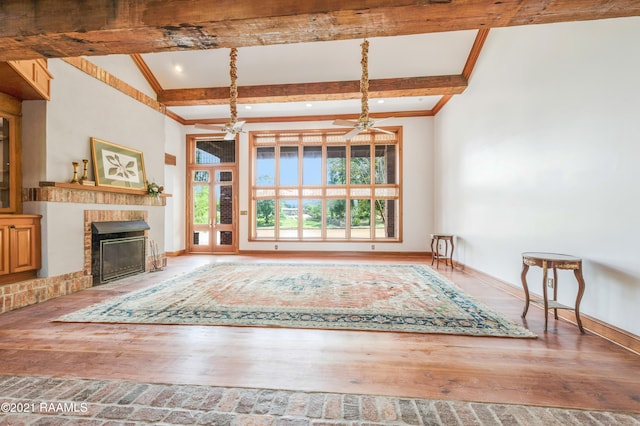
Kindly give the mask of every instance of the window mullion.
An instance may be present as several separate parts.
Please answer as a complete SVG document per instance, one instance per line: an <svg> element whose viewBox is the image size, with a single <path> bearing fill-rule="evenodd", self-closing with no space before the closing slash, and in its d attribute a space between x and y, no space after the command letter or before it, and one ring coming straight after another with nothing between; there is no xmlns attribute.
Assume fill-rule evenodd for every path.
<svg viewBox="0 0 640 426"><path fill-rule="evenodd" d="M304 144L301 136L298 142L298 206L298 240L304 240L303 231L304 218L303 195L303 178L304 172L303 168L304 162L304 152L303 148Z"/></svg>
<svg viewBox="0 0 640 426"><path fill-rule="evenodd" d="M370 145L370 177L369 184L370 192L369 196L370 204L370 216L369 220L370 232L370 236L372 240L376 240L375 215L375 183L376 179L375 170L376 166L375 162L376 156L376 145L372 142Z"/></svg>
<svg viewBox="0 0 640 426"><path fill-rule="evenodd" d="M278 135L276 141L274 149L275 174L274 179L275 196L274 207L275 210L274 215L274 236L275 240L280 240L280 142L280 135Z"/></svg>
<svg viewBox="0 0 640 426"><path fill-rule="evenodd" d="M326 242L327 239L327 230L326 226L327 216L327 185L328 187L327 178L327 165L328 161L327 146L327 135L325 132L322 137L322 163L321 168L322 172L321 184L322 188L321 201L321 213L322 211L321 220L321 239Z"/></svg>
<svg viewBox="0 0 640 426"><path fill-rule="evenodd" d="M351 194L350 182L351 178L351 143L347 142L345 150L345 185L346 189L345 202L345 237L347 240L351 240L351 210L350 206Z"/></svg>

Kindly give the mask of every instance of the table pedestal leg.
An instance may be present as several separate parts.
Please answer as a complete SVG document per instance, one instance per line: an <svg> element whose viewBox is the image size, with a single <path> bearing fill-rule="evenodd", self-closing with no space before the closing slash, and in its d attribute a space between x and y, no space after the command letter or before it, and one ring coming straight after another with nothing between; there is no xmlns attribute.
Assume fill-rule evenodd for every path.
<svg viewBox="0 0 640 426"><path fill-rule="evenodd" d="M447 255L448 251L448 240L446 239L444 239L445 248L444 252L445 268L449 265L447 265L448 259Z"/></svg>
<svg viewBox="0 0 640 426"><path fill-rule="evenodd" d="M546 260L544 261L543 262L543 279L542 283L543 289L543 298L544 306L545 322L544 331L546 332L548 328L548 300L547 289L546 285L548 274L548 269Z"/></svg>
<svg viewBox="0 0 640 426"><path fill-rule="evenodd" d="M524 309L522 314L522 318L525 318L529 308L530 300L529 292L526 277L529 267L530 266L524 263L523 264L523 268L521 274L521 279L523 287L525 294L525 304Z"/></svg>
<svg viewBox="0 0 640 426"><path fill-rule="evenodd" d="M432 260L431 265L433 266L434 261L435 259L436 253L434 251L434 244L435 238L432 237L431 242L431 246Z"/></svg>
<svg viewBox="0 0 640 426"><path fill-rule="evenodd" d="M554 288L554 292L553 301L557 301L558 278L557 274L557 270L554 266L553 271L553 280L554 278L553 284ZM558 319L558 309L554 307L554 317L557 321Z"/></svg>
<svg viewBox="0 0 640 426"><path fill-rule="evenodd" d="M576 300L575 309L576 318L577 324L581 332L581 333L585 333L580 317L579 306L585 290L585 283L583 278L581 269L575 269L574 274L578 282L578 286L579 286Z"/></svg>

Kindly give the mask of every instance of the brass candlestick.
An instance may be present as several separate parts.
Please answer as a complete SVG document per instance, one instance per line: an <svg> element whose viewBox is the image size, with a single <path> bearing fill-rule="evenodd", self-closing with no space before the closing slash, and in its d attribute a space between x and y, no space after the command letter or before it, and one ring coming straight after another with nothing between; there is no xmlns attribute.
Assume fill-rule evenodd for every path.
<svg viewBox="0 0 640 426"><path fill-rule="evenodd" d="M77 162L72 162L73 168L73 179L72 177L71 183L79 183L78 176L78 169L79 163Z"/></svg>
<svg viewBox="0 0 640 426"><path fill-rule="evenodd" d="M83 174L80 180L82 182L87 181L88 179L88 161L90 160L84 159L83 158L84 167Z"/></svg>

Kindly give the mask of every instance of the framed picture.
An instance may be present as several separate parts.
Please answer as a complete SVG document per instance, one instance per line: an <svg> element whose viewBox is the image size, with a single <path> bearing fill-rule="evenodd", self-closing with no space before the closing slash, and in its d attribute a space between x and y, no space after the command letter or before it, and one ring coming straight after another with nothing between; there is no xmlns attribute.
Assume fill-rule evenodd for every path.
<svg viewBox="0 0 640 426"><path fill-rule="evenodd" d="M91 147L95 180L97 186L105 186L138 189L146 191L146 177L142 152L96 138L91 137Z"/></svg>

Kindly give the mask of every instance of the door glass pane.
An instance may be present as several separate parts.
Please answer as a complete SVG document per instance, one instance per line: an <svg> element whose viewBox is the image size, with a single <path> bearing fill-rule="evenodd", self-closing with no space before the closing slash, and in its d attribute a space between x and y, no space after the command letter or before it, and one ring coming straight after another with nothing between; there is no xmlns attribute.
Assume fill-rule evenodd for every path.
<svg viewBox="0 0 640 426"><path fill-rule="evenodd" d="M207 246L209 245L209 241L210 233L209 231L197 230L199 231L194 231L193 236L193 245L196 246Z"/></svg>
<svg viewBox="0 0 640 426"><path fill-rule="evenodd" d="M196 141L195 156L195 164L210 164L231 163L235 163L235 140L202 140Z"/></svg>
<svg viewBox="0 0 640 426"><path fill-rule="evenodd" d="M280 159L279 168L280 177L279 179L280 185L285 186L298 185L298 147L280 147Z"/></svg>
<svg viewBox="0 0 640 426"><path fill-rule="evenodd" d="M328 239L337 238L344 239L346 236L346 200L342 199L338 200L331 199L327 200L326 213L326 221L327 237Z"/></svg>
<svg viewBox="0 0 640 426"><path fill-rule="evenodd" d="M216 224L233 224L233 185L216 185Z"/></svg>
<svg viewBox="0 0 640 426"><path fill-rule="evenodd" d="M346 184L346 147L342 146L332 146L327 148L327 158L326 162L327 168L327 184L339 184L341 185Z"/></svg>
<svg viewBox="0 0 640 426"><path fill-rule="evenodd" d="M209 224L210 220L210 205L209 186L201 185L193 185L193 200L194 204L193 208L194 214L193 223L196 225Z"/></svg>
<svg viewBox="0 0 640 426"><path fill-rule="evenodd" d="M350 184L370 184L371 180L370 150L370 146L366 145L351 146L350 173Z"/></svg>
<svg viewBox="0 0 640 426"><path fill-rule="evenodd" d="M305 146L303 149L303 185L322 185L322 147L318 146Z"/></svg>
<svg viewBox="0 0 640 426"><path fill-rule="evenodd" d="M256 237L269 238L275 238L275 199L256 200Z"/></svg>
<svg viewBox="0 0 640 426"><path fill-rule="evenodd" d="M0 167L1 171L0 176L0 208L6 208L10 207L10 171L9 167L10 157L9 159L10 151L10 135L9 120L0 116Z"/></svg>
<svg viewBox="0 0 640 426"><path fill-rule="evenodd" d="M233 173L230 171L216 171L215 174L216 178L216 182L231 182L233 179Z"/></svg>
<svg viewBox="0 0 640 426"><path fill-rule="evenodd" d="M193 174L193 182L209 182L209 172L207 171L194 171Z"/></svg>
<svg viewBox="0 0 640 426"><path fill-rule="evenodd" d="M303 238L321 238L322 216L322 204L321 200L317 199L315 200L303 200Z"/></svg>
<svg viewBox="0 0 640 426"><path fill-rule="evenodd" d="M298 200L293 199L286 200L280 200L279 225L279 238L298 238L298 225L299 219L298 204Z"/></svg>
<svg viewBox="0 0 640 426"><path fill-rule="evenodd" d="M271 186L275 185L275 147L258 147L256 155L256 186Z"/></svg>
<svg viewBox="0 0 640 426"><path fill-rule="evenodd" d="M375 184L396 184L396 145L377 145L375 148Z"/></svg>
<svg viewBox="0 0 640 426"><path fill-rule="evenodd" d="M233 243L233 236L232 231L220 231L216 232L216 242L218 246L231 246Z"/></svg>
<svg viewBox="0 0 640 426"><path fill-rule="evenodd" d="M350 219L351 237L356 239L361 238L371 239L370 220L370 212L371 202L367 199L355 199L350 201Z"/></svg>

